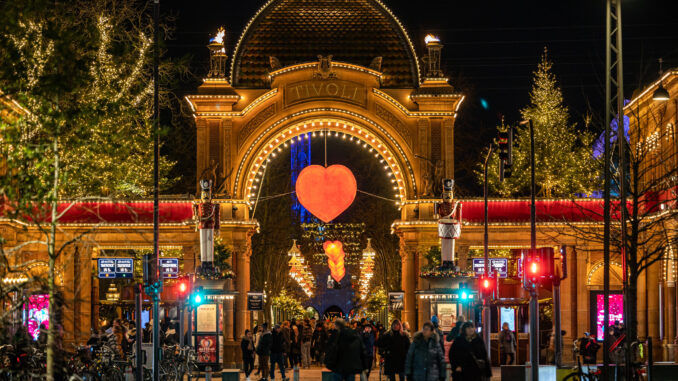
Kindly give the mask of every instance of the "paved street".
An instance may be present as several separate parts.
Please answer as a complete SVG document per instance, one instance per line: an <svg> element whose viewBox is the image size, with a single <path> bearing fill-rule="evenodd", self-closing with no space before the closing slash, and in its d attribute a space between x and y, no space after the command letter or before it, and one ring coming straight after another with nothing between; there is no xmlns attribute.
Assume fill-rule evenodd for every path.
<svg viewBox="0 0 678 381"><path fill-rule="evenodd" d="M299 375L299 381L322 380L322 367L313 367L310 369L301 369ZM380 377L378 369L374 369L370 376L369 381L379 381L381 380L386 381L387 377L382 375L380 379ZM493 369L493 375L492 380L500 380L500 369L497 367ZM293 380L293 374L286 371L286 376L291 380ZM253 374L250 379L253 381L259 380ZM281 375L276 370L276 380L280 380L279 376ZM244 374L241 374L240 379L245 380ZM356 377L356 381L360 381L358 377Z"/></svg>

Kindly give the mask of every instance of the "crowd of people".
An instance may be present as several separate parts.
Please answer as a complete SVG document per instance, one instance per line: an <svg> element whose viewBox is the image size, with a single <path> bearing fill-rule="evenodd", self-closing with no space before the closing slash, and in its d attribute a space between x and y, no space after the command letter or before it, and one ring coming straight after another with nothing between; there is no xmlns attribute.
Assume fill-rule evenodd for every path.
<svg viewBox="0 0 678 381"><path fill-rule="evenodd" d="M452 343L447 358L455 381L480 380L491 377L491 369L486 346L472 322L466 321L462 316L447 337L443 337L436 316L429 322L424 323L421 331L413 333L406 322L393 320L389 329L378 323L365 319L348 322L340 318L321 321L315 319L291 320L270 327L267 323L255 326L252 330L247 330L241 340L245 376L248 381L253 377L261 381L274 380L277 372L283 381L289 380L285 371L292 368L308 368L314 365L323 366L330 370L335 381L353 381L359 375L362 381L369 379L371 371L379 364L383 364L383 374L391 381L439 381L445 379L447 367L445 360L445 340Z"/></svg>

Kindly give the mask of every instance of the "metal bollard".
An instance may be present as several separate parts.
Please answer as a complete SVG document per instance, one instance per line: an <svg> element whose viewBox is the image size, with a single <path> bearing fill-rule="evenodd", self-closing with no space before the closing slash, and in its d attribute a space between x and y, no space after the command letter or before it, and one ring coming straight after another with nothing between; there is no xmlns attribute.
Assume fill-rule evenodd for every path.
<svg viewBox="0 0 678 381"><path fill-rule="evenodd" d="M293 368L293 381L299 381L299 368L296 364Z"/></svg>
<svg viewBox="0 0 678 381"><path fill-rule="evenodd" d="M127 365L125 369L125 381L133 381L135 380L131 365Z"/></svg>
<svg viewBox="0 0 678 381"><path fill-rule="evenodd" d="M212 379L212 370L210 366L206 366L205 371L205 381L211 381Z"/></svg>

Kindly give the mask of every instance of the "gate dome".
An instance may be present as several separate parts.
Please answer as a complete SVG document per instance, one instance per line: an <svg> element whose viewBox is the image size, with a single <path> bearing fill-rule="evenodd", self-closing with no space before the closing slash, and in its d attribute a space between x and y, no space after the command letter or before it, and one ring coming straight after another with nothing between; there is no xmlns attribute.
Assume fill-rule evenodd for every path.
<svg viewBox="0 0 678 381"><path fill-rule="evenodd" d="M255 15L246 26L236 45L231 66L231 82L234 87L257 88L268 88L268 74L271 70L269 57L276 57L284 67L305 62L317 61L319 55L332 55L334 60L368 67L375 57L382 57L382 88L416 88L419 83L419 66L412 43L401 23L380 0L269 0Z"/></svg>

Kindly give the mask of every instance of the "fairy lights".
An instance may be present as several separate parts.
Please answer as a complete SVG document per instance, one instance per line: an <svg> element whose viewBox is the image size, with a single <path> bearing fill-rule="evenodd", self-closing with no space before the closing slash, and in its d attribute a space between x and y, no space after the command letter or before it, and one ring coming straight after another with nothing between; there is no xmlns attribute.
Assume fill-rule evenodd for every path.
<svg viewBox="0 0 678 381"><path fill-rule="evenodd" d="M248 201L252 201L256 194L252 190L255 183L260 181L262 170L271 159L276 157L275 153L281 151L300 139L317 136L334 138L356 142L356 144L369 152L374 153L375 159L383 163L387 176L393 177L394 189L394 196L401 201L405 201L407 188L407 178L402 174L407 173L411 176L409 180L414 185L414 176L410 163L406 160L407 172L400 166L402 165L385 142L372 131L362 126L345 120L322 118L301 121L278 130L278 134L273 136L259 145L259 151L251 156L253 149L251 145L244 157L253 156L253 161L245 176L245 189L246 193L244 198ZM243 160L236 176L235 189L238 189L238 185L246 160ZM396 146L402 158L406 157L404 152L400 146ZM264 134L260 134L256 140L260 140Z"/></svg>
<svg viewBox="0 0 678 381"><path fill-rule="evenodd" d="M288 264L290 268L289 274L301 288L309 298L313 296L313 289L315 280L298 247L295 240L293 240L293 244L288 253L290 257Z"/></svg>
<svg viewBox="0 0 678 381"><path fill-rule="evenodd" d="M372 239L368 238L367 246L363 251L362 258L360 262L360 267L361 271L359 280L358 282L360 299L363 300L367 297L369 290L370 282L374 274L374 265L375 252L371 245L371 240Z"/></svg>

